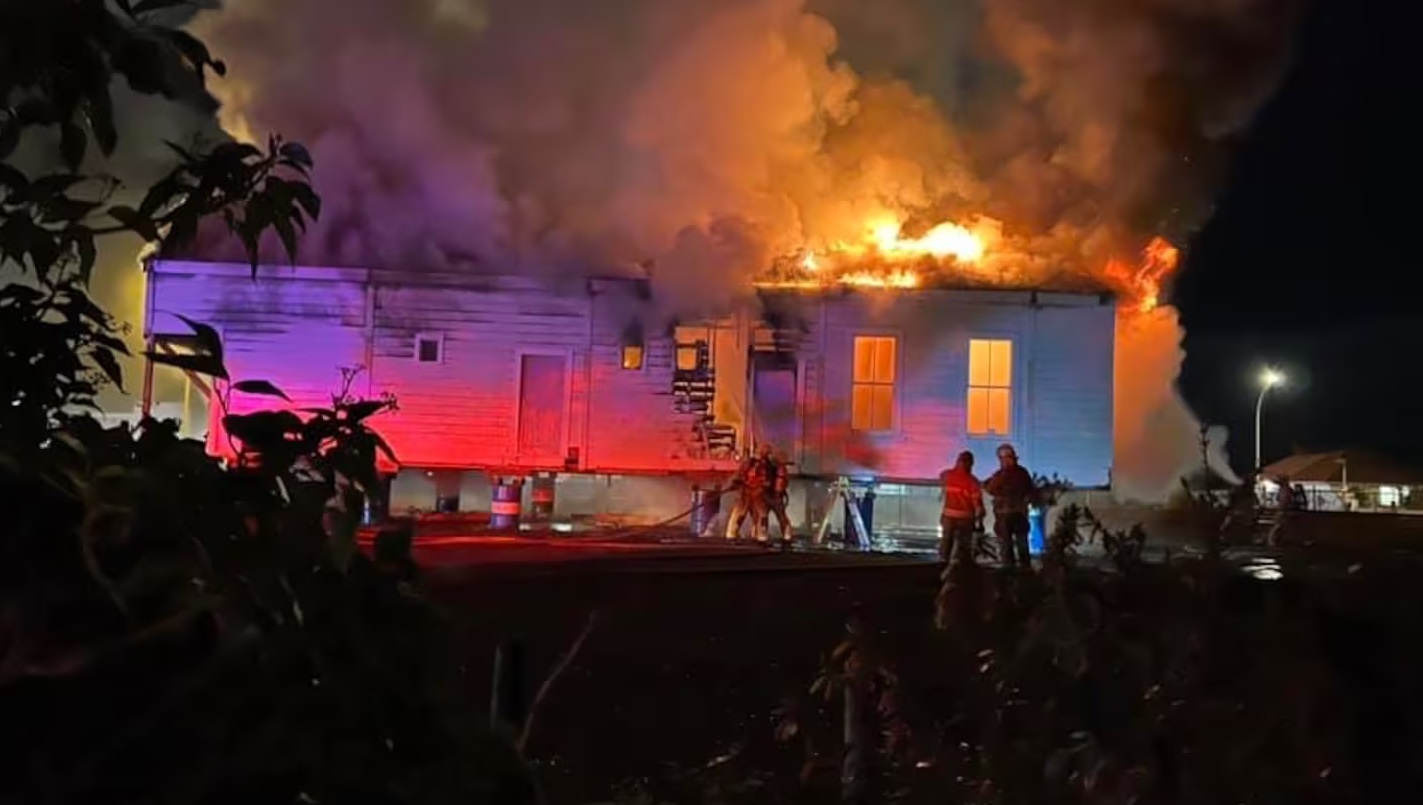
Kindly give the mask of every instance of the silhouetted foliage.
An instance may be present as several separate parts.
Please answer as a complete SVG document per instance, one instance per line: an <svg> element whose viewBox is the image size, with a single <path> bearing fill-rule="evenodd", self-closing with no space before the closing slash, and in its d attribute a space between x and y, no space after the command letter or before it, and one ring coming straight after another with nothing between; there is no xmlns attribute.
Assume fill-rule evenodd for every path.
<svg viewBox="0 0 1423 805"><path fill-rule="evenodd" d="M100 388L123 383L118 357L127 353L118 325L87 293L99 236L127 230L171 248L191 238L202 218L221 216L253 258L263 231L274 230L291 256L304 225L320 215L320 200L305 179L313 160L302 146L272 137L265 150L235 142L192 154L171 143L180 163L133 207L113 205L116 180L81 173L92 143L107 157L119 141L108 88L117 76L139 92L178 98L199 97L207 73L226 71L194 36L149 21L168 1L0 0L0 268L7 272L0 294L0 524L0 752L7 760L0 798L8 802L525 802L535 797L514 747L481 729L461 708L459 668L438 653L440 622L422 596L406 556L369 561L355 547L363 498L375 492L377 454L395 460L369 422L395 402L352 398L350 372L328 408L231 413L234 394L286 402L283 391L262 378L229 378L217 331L192 320L194 351L145 357L211 379L234 450L231 462L208 456L202 442L180 438L176 422L105 425L92 415ZM23 131L56 128L68 173L28 177L9 161Z"/></svg>

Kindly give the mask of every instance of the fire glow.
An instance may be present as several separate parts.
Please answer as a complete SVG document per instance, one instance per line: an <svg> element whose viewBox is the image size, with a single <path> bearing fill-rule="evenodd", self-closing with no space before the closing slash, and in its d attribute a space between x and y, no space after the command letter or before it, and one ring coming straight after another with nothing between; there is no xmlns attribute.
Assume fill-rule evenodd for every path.
<svg viewBox="0 0 1423 805"><path fill-rule="evenodd" d="M1178 266L1180 255L1179 249L1160 236L1153 238L1144 248L1139 262L1134 264L1121 260L1113 260L1108 263L1103 274L1109 282L1124 292L1140 312L1147 313L1159 307L1162 285Z"/></svg>
<svg viewBox="0 0 1423 805"><path fill-rule="evenodd" d="M815 289L838 286L909 290L933 284L935 277L968 279L984 285L1009 284L994 267L995 261L1013 262L1016 255L1000 253L989 246L998 240L999 223L986 218L976 219L972 227L948 221L937 224L918 237L905 237L901 220L888 216L865 225L863 238L854 242L838 241L824 249L803 248L794 258L784 262L778 275L758 282L758 287ZM1163 285L1179 265L1180 249L1159 235L1148 241L1137 260L1114 258L1092 274L1123 299L1125 309L1149 314L1160 305ZM1014 277L1020 281L1033 278Z"/></svg>

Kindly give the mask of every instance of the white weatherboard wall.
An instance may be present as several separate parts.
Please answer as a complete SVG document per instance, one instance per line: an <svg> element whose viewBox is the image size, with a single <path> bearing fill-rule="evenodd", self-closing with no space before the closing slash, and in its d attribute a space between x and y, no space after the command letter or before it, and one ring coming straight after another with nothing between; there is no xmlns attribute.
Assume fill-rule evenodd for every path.
<svg viewBox="0 0 1423 805"><path fill-rule="evenodd" d="M644 302L626 280L576 280L557 288L529 278L402 274L351 269L262 267L255 280L247 266L157 260L150 266L148 331L187 334L176 313L211 324L222 333L233 379L266 378L291 395L296 407L326 405L340 383L340 367L365 365L356 394L394 393L401 409L373 421L408 468L529 469L516 450L521 357L528 354L564 356L569 371L564 402L563 452L577 451L577 471L610 474L700 473L729 470L732 462L708 458L697 448L691 415L676 413L673 398L674 344L668 333L645 332L642 368L623 369L621 347ZM1079 486L1105 486L1111 464L1114 307L1094 296L1017 292L918 290L911 292L782 294L797 319L798 439L792 448L801 474L871 476L892 481L931 483L959 450L975 450L981 471L991 468L994 447L1011 440L1034 473L1059 475ZM1013 342L1011 434L971 438L966 432L969 341L975 338L1006 338ZM888 334L899 340L894 426L886 433L851 431L849 409L855 336ZM415 360L417 335L436 335L442 346L439 362ZM273 406L279 400L238 399L238 410Z"/></svg>
<svg viewBox="0 0 1423 805"><path fill-rule="evenodd" d="M823 297L799 308L809 331L798 351L803 377L801 471L821 475L859 475L910 482L934 480L962 449L975 452L982 473L994 466L994 450L1005 441L1014 444L1027 468L1039 474L1056 474L1079 486L1108 485L1112 454L1114 306L1095 296L1044 293L936 290L932 291L859 293ZM890 336L896 338L898 363L893 427L885 432L862 433L851 428L850 409L855 336ZM970 340L1007 339L1013 343L1010 433L974 436L966 431Z"/></svg>

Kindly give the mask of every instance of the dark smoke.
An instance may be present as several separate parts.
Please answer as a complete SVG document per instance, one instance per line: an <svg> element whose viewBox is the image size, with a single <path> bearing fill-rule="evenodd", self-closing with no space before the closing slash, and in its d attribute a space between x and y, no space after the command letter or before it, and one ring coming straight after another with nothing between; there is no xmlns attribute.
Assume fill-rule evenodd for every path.
<svg viewBox="0 0 1423 805"><path fill-rule="evenodd" d="M744 298L747 281L778 254L860 238L867 220L888 213L917 225L984 214L1001 221L1001 258L1026 275L1068 267L1091 274L1160 231L1181 241L1207 213L1229 135L1247 123L1283 67L1297 0L536 0L232 0L223 11L203 14L193 27L231 67L231 77L215 88L226 104L222 120L237 137L274 130L312 146L327 213L302 244L302 263L398 268L559 273L650 269L656 295L672 312L705 313ZM1158 368L1160 400L1184 434L1181 456L1195 456L1193 420L1171 392L1176 366L1168 359ZM1172 352L1175 321L1136 331L1157 333L1150 348L1134 352L1126 335L1118 358ZM239 260L236 243L203 242L202 256Z"/></svg>

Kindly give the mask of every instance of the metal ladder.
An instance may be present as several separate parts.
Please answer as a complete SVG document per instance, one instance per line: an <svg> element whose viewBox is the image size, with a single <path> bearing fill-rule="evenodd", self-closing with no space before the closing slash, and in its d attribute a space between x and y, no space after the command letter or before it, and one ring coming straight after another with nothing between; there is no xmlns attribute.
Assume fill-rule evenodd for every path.
<svg viewBox="0 0 1423 805"><path fill-rule="evenodd" d="M852 545L850 538L852 531L854 536L853 546L862 551L870 550L872 546L871 538L865 525L859 506L859 497L846 478L841 477L832 485L830 499L814 539L814 545L819 546L824 544L829 531L833 507L838 500L844 507L848 517L844 543L848 547Z"/></svg>

